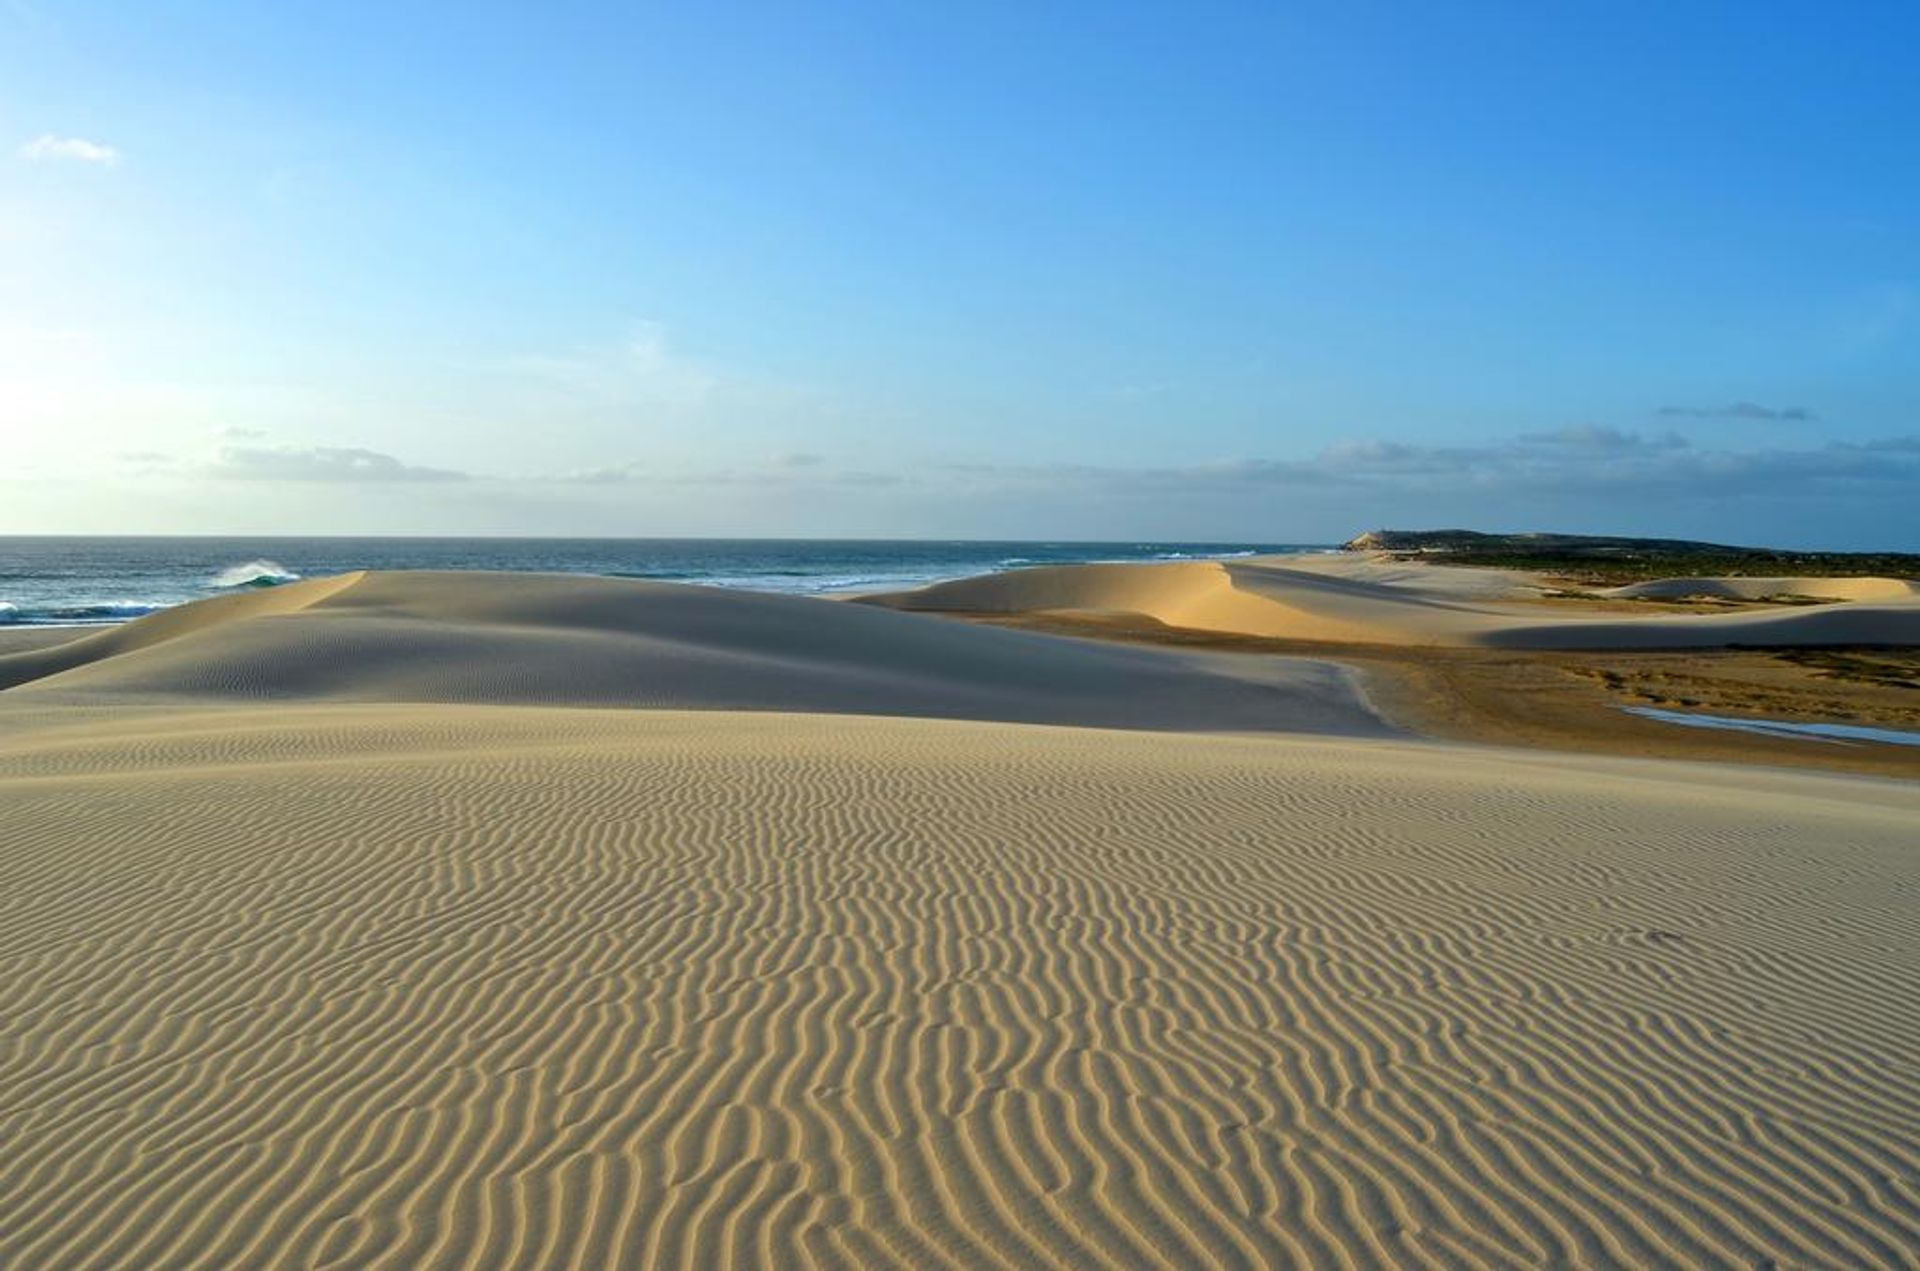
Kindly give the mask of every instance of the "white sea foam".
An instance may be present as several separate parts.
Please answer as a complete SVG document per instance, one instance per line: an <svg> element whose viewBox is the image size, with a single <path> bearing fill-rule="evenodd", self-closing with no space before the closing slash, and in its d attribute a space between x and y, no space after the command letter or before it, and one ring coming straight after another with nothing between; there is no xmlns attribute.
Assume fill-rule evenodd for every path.
<svg viewBox="0 0 1920 1271"><path fill-rule="evenodd" d="M0 626L74 626L111 624L138 618L168 607L167 602L132 600L103 600L52 604L39 606L0 601Z"/></svg>
<svg viewBox="0 0 1920 1271"><path fill-rule="evenodd" d="M300 575L271 560L257 559L221 570L212 581L212 586L223 589L272 586L299 580Z"/></svg>

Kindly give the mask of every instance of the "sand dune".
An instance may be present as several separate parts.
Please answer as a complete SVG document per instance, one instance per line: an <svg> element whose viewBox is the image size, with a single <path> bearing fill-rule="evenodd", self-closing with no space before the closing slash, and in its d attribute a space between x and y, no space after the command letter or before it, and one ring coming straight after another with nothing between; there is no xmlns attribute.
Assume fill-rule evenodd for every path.
<svg viewBox="0 0 1920 1271"><path fill-rule="evenodd" d="M1840 601L1901 600L1920 595L1920 584L1904 579L1876 577L1699 577L1654 580L1605 590L1600 594L1622 598L1679 598L1705 596L1738 600L1762 600L1780 596L1817 598Z"/></svg>
<svg viewBox="0 0 1920 1271"><path fill-rule="evenodd" d="M1249 665L1243 660L1162 654L975 627L829 601L623 579L471 573L397 572L346 575L184 606L65 645L0 658L0 683L17 695L98 701L188 697L541 704L797 710L1177 729L1385 732L1343 669L1316 663Z"/></svg>
<svg viewBox="0 0 1920 1271"><path fill-rule="evenodd" d="M1912 849L1920 795L1889 783L1540 758L1400 743L1188 736L829 716L426 706L55 709L15 698L0 719L0 1019L0 1264L22 1267L1203 1266L1893 1266L1920 1250L1919 861Z"/></svg>
<svg viewBox="0 0 1920 1271"><path fill-rule="evenodd" d="M1623 597L1702 593L1752 599L1786 592L1848 601L1842 604L1776 610L1685 614L1548 614L1532 603L1544 589L1523 574L1388 562L1353 556L1304 556L1172 565L1066 566L993 575L866 599L866 603L913 611L1100 616L1135 615L1173 626L1279 639L1357 644L1532 648L1676 648L1745 645L1920 643L1920 587L1893 579L1686 580L1680 592L1649 583L1611 593Z"/></svg>
<svg viewBox="0 0 1920 1271"><path fill-rule="evenodd" d="M132 622L82 634L58 644L0 658L0 690L127 654L132 654L248 620L301 612L362 581L366 575L358 572L212 598L158 612Z"/></svg>
<svg viewBox="0 0 1920 1271"><path fill-rule="evenodd" d="M1043 567L935 584L916 591L860 598L861 603L917 612L982 613L1047 613L1102 617L1136 615L1173 626L1267 637L1336 642L1440 642L1453 632L1472 630L1483 616L1468 604L1379 581L1309 567L1293 568L1249 563L1185 562L1173 564Z"/></svg>
<svg viewBox="0 0 1920 1271"><path fill-rule="evenodd" d="M1892 782L1518 753L1357 735L1381 731L1342 673L1313 663L1103 647L856 605L613 580L364 573L227 598L0 660L0 961L0 1267L401 1267L1894 1266L1920 1255L1919 790ZM1483 623L1524 583L1259 564L1028 573L933 594L1162 613L1185 622ZM1873 611L1868 600L1766 617Z"/></svg>

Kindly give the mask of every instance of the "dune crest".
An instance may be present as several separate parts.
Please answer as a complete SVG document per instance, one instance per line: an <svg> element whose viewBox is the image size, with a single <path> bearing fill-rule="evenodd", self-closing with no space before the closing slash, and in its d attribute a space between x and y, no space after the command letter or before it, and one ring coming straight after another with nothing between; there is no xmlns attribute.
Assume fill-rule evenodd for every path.
<svg viewBox="0 0 1920 1271"><path fill-rule="evenodd" d="M1347 640L1369 638L1374 628L1296 601L1281 589L1247 585L1248 573L1219 562L1176 563L1061 566L1025 569L937 584L912 592L865 598L863 602L913 611L991 613L1047 613L1093 616L1134 615L1172 626L1269 636L1295 632L1302 639Z"/></svg>

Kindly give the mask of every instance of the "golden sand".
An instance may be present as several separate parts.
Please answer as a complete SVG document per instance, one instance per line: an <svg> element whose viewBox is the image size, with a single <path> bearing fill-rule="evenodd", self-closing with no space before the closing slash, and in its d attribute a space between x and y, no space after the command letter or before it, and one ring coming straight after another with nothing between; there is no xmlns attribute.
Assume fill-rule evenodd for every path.
<svg viewBox="0 0 1920 1271"><path fill-rule="evenodd" d="M1799 596L1846 603L1712 613L1582 614L1543 610L1535 601L1553 589L1536 576L1330 554L1152 565L1058 566L964 579L911 592L865 598L866 602L905 610L989 614L1136 615L1177 627L1322 643L1603 650L1741 646L1920 644L1920 586L1898 579L1682 579L1615 589L1605 595L1623 600L1708 594L1740 599Z"/></svg>
<svg viewBox="0 0 1920 1271"><path fill-rule="evenodd" d="M1439 745L1376 736L1347 679L1302 668L1232 674L1218 664L843 605L634 584L367 575L0 660L15 685L0 698L0 1265L11 1267L1287 1266L1897 1266L1920 1247L1920 789L1908 783ZM1192 730L1236 693L1258 701L1231 737ZM1321 735L1276 733L1291 712Z"/></svg>

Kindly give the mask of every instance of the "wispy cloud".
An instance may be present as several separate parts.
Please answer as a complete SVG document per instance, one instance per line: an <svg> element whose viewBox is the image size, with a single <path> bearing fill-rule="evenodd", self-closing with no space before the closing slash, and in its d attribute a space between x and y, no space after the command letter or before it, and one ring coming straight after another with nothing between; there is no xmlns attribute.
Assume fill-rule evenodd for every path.
<svg viewBox="0 0 1920 1271"><path fill-rule="evenodd" d="M595 485L613 485L646 480L650 470L638 462L631 462L573 470L537 480L546 480L566 484Z"/></svg>
<svg viewBox="0 0 1920 1271"><path fill-rule="evenodd" d="M470 474L455 470L407 464L393 456L363 448L341 447L261 447L224 446L206 469L208 475L224 480L365 483L426 482L452 482L469 480Z"/></svg>
<svg viewBox="0 0 1920 1271"><path fill-rule="evenodd" d="M575 397L621 403L679 406L697 406L707 401L720 384L720 377L713 369L673 348L665 325L651 321L634 323L624 340L609 345L583 348L564 353L525 354L507 360L507 371Z"/></svg>
<svg viewBox="0 0 1920 1271"><path fill-rule="evenodd" d="M1920 499L1920 436L1900 436L1859 443L1834 442L1820 447L1735 450L1699 447L1674 433L1648 435L1603 426L1579 425L1475 445L1431 446L1384 440L1344 441L1303 459L1244 458L1166 467L1115 467L1096 465L947 465L937 470L948 480L974 489L1083 490L1160 496L1224 494L1236 491L1345 489L1357 493L1478 493L1492 496L1562 491L1655 493L1665 490L1693 497L1788 497L1853 490L1907 490Z"/></svg>
<svg viewBox="0 0 1920 1271"><path fill-rule="evenodd" d="M128 450L119 452L114 457L123 468L137 475L172 475L178 473L180 466L179 461L173 456L164 452L149 450Z"/></svg>
<svg viewBox="0 0 1920 1271"><path fill-rule="evenodd" d="M1749 401L1739 401L1725 406L1709 407L1663 406L1657 412L1662 416L1701 419L1718 419L1769 422L1814 422L1819 416L1807 408L1798 406L1773 408Z"/></svg>
<svg viewBox="0 0 1920 1271"><path fill-rule="evenodd" d="M121 157L120 150L110 145L79 137L65 137L52 134L42 134L21 146L17 154L23 159L35 162L74 162L107 166L117 164Z"/></svg>
<svg viewBox="0 0 1920 1271"><path fill-rule="evenodd" d="M1711 446L1670 431L1637 431L1599 424L1575 424L1479 441L1437 445L1382 438L1348 440L1307 455L1226 457L1206 462L1151 465L920 462L912 467L871 467L808 451L767 454L757 460L707 466L662 455L561 472L491 474L428 466L362 447L308 447L224 439L210 458L174 462L154 451L119 455L124 472L176 481L215 481L369 491L415 483L468 483L477 507L532 502L581 514L639 504L685 517L733 518L745 526L770 508L819 507L854 516L901 506L966 525L989 509L1039 516L1038 525L1076 516L1101 532L1162 516L1171 527L1221 517L1221 524L1264 524L1278 515L1325 522L1335 530L1348 518L1563 515L1606 526L1694 509L1698 537L1766 534L1789 504L1862 534L1920 502L1920 433L1808 446Z"/></svg>
<svg viewBox="0 0 1920 1271"><path fill-rule="evenodd" d="M1540 448L1558 448L1591 452L1647 452L1685 449L1689 443L1677 433L1671 432L1652 437L1606 425L1576 424L1549 430L1521 434L1516 440L1516 445Z"/></svg>
<svg viewBox="0 0 1920 1271"><path fill-rule="evenodd" d="M876 486L900 484L907 479L898 474L861 469L841 469L828 466L826 456L802 451L776 455L767 464L714 468L677 468L661 464L638 461L587 468L531 479L544 482L579 485L648 485L662 487L708 486L816 487L839 486Z"/></svg>

